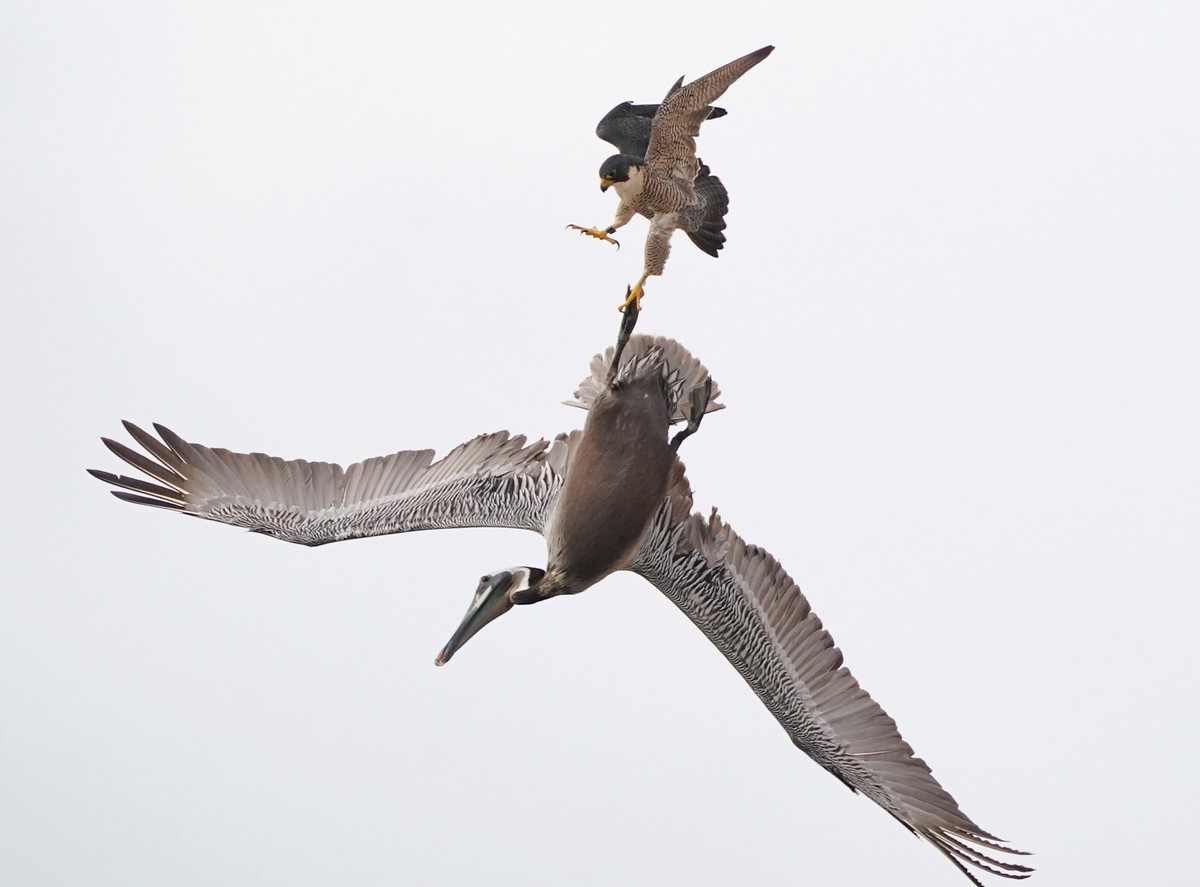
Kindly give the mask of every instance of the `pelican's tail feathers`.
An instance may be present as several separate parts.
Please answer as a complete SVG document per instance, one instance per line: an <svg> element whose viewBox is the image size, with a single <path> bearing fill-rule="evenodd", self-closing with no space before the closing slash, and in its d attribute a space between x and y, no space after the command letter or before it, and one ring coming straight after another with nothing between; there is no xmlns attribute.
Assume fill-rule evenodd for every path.
<svg viewBox="0 0 1200 887"><path fill-rule="evenodd" d="M656 371L663 374L670 403L672 424L687 421L686 410L693 392L703 388L710 379L708 371L683 345L667 337L636 334L632 336L622 354L617 381L628 381ZM567 405L588 409L606 386L614 350L610 346L604 353L595 355L591 362L589 376L580 383L573 400L565 401ZM713 380L705 413L725 408L718 400L720 388Z"/></svg>

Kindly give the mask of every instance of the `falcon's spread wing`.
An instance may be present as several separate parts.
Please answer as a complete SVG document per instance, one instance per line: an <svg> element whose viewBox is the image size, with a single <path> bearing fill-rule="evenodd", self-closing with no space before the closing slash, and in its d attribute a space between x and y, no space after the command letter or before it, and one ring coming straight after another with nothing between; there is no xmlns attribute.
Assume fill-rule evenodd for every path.
<svg viewBox="0 0 1200 887"><path fill-rule="evenodd" d="M672 176L689 183L695 179L699 168L694 138L698 135L701 123L710 115L710 104L722 95L734 81L768 56L774 47L767 46L719 68L684 86L677 82L665 98L654 119L652 133L644 156L648 167L656 174Z"/></svg>
<svg viewBox="0 0 1200 887"><path fill-rule="evenodd" d="M708 518L693 513L690 489L681 469L631 569L660 589L709 638L747 681L797 746L853 790L864 793L912 831L929 841L978 886L969 866L1008 878L1027 878L1030 868L995 858L991 853L1025 854L1007 847L969 819L899 734L897 726L843 665L842 655L795 583L770 553L746 543L714 513Z"/></svg>
<svg viewBox="0 0 1200 887"><path fill-rule="evenodd" d="M601 119L596 128L596 135L603 140L615 146L621 154L639 158L645 158L650 139L653 119L661 105L655 104L637 104L627 101L616 106ZM708 119L720 117L727 113L725 109L715 107L710 109Z"/></svg>
<svg viewBox="0 0 1200 887"><path fill-rule="evenodd" d="M524 436L511 437L506 431L483 435L461 445L435 463L433 450L404 451L355 463L344 469L336 464L283 459L258 453L245 454L188 443L161 424L154 426L162 440L126 421L125 428L153 459L117 441L103 439L111 451L151 480L91 470L92 475L121 489L113 494L129 502L162 507L263 533L285 541L313 546L347 539L427 529L494 526L540 531L563 482L568 455L580 432L560 436L551 444L541 440L526 446Z"/></svg>

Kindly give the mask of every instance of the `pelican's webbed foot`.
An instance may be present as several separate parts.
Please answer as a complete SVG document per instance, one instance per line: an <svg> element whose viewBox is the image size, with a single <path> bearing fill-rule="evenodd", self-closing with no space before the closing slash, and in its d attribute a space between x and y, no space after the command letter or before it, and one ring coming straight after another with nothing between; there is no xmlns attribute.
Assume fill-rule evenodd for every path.
<svg viewBox="0 0 1200 887"><path fill-rule="evenodd" d="M671 441L670 448L677 453L683 441L697 431L707 408L711 397L713 384L711 378L707 378L703 387L693 389L690 393L688 403L683 406L682 410L687 420L686 428L677 433Z"/></svg>
<svg viewBox="0 0 1200 887"><path fill-rule="evenodd" d="M613 244L620 248L620 243L610 235L616 232L616 228L611 226L605 229L600 229L570 224L566 228L576 230L581 233Z"/></svg>

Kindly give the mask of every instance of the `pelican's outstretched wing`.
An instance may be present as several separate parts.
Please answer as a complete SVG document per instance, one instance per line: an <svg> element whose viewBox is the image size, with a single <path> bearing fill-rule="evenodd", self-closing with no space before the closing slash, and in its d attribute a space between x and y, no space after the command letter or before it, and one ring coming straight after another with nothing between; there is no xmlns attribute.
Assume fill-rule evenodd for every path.
<svg viewBox="0 0 1200 887"><path fill-rule="evenodd" d="M713 512L709 519L691 512L691 492L681 470L631 569L652 582L694 622L737 669L801 750L855 791L861 791L915 833L929 841L976 884L980 883L967 866L1008 878L1027 878L1031 868L995 858L995 853L1027 855L1007 847L968 818L899 734L896 724L860 686L843 663L842 655L798 587L771 554L744 541Z"/></svg>
<svg viewBox="0 0 1200 887"><path fill-rule="evenodd" d="M682 77L669 91L654 118L652 130L645 156L646 165L662 175L670 175L689 183L695 179L700 165L696 155L695 138L699 133L701 123L711 114L710 104L722 95L732 83L769 55L774 47L767 46L723 66L685 85L681 85Z"/></svg>
<svg viewBox="0 0 1200 887"><path fill-rule="evenodd" d="M112 452L147 476L149 480L90 469L92 475L121 489L112 493L125 501L171 509L263 533L285 541L312 546L348 539L427 529L469 527L509 527L540 532L551 505L562 486L568 454L579 433L526 445L524 436L511 437L506 431L483 435L461 445L435 463L433 450L405 451L356 463L344 469L336 464L283 459L258 453L244 454L189 443L162 425L154 426L162 440L127 421L124 427L149 456L108 438L102 439Z"/></svg>

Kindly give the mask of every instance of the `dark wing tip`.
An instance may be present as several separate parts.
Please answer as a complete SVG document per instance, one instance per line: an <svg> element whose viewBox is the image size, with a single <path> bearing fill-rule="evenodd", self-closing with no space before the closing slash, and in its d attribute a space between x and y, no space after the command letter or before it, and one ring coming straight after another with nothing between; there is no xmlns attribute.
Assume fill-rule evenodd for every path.
<svg viewBox="0 0 1200 887"><path fill-rule="evenodd" d="M124 501L136 504L144 505L178 511L182 511L184 506L180 504L138 495L121 490L112 490L112 495Z"/></svg>
<svg viewBox="0 0 1200 887"><path fill-rule="evenodd" d="M972 843L1008 854L1027 856L1032 854L993 843L982 836L992 837L986 833L975 834L956 829L933 829L923 828L917 832L925 838L969 879L978 887L984 887L967 866L1000 877L1015 880L1027 879L1034 872L1033 868L1018 863L1004 861L989 855L955 837L953 831Z"/></svg>
<svg viewBox="0 0 1200 887"><path fill-rule="evenodd" d="M187 443L178 435L165 426L156 422L153 426L163 441L169 445L172 449L176 449L176 444L186 447Z"/></svg>
<svg viewBox="0 0 1200 887"><path fill-rule="evenodd" d="M101 441L110 451L130 464L137 464L136 461L131 462L131 456L133 460L145 458L141 454L121 442L106 436L101 436Z"/></svg>
<svg viewBox="0 0 1200 887"><path fill-rule="evenodd" d="M135 501L141 504L151 504L178 509L184 508L184 501L179 490L145 481L140 478L114 474L110 472L96 469L86 469L89 474L107 484L140 494L137 498L129 501ZM142 495L151 497L145 500Z"/></svg>

